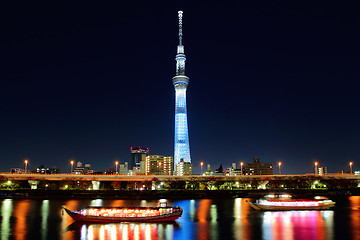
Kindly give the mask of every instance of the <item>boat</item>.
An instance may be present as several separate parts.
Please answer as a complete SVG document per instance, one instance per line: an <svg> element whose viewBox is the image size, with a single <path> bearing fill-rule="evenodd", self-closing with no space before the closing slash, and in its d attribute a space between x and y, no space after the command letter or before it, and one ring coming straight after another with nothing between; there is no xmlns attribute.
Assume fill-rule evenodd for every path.
<svg viewBox="0 0 360 240"><path fill-rule="evenodd" d="M293 199L291 195L285 194L271 194L262 199L256 200L256 202L252 202L248 201L247 202L252 208L256 210L269 211L273 210L273 211L296 210L325 210L333 208L335 206L335 202L326 198L322 197L316 197L313 199Z"/></svg>
<svg viewBox="0 0 360 240"><path fill-rule="evenodd" d="M167 207L87 207L80 210L76 210L72 211L64 207L65 212L70 216L76 221L78 221L104 223L129 222L169 222L174 221L180 217L181 217L183 210L179 206L173 207Z"/></svg>

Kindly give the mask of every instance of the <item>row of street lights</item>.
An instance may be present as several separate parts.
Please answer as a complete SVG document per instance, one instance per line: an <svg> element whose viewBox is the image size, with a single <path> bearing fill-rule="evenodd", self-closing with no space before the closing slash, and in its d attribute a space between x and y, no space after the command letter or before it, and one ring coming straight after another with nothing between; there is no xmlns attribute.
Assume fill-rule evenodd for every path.
<svg viewBox="0 0 360 240"><path fill-rule="evenodd" d="M315 175L318 174L318 162L313 163L315 164ZM281 174L281 170L282 162L278 162L279 174L280 176ZM240 161L241 171L241 175L243 175L243 164L245 163L241 162ZM352 168L353 162L349 162L350 170L350 174L352 174ZM202 169L204 163L202 162L200 163L201 169L201 175L203 174Z"/></svg>
<svg viewBox="0 0 360 240"><path fill-rule="evenodd" d="M74 160L72 160L70 161L71 167L71 172L69 173L72 173L73 172ZM117 174L118 170L117 171L118 167L119 162L117 161L115 161L115 167L116 167L115 171Z"/></svg>
<svg viewBox="0 0 360 240"><path fill-rule="evenodd" d="M315 175L318 174L318 162L316 162L314 163L315 167ZM352 173L352 168L353 162L349 162L350 172L351 175Z"/></svg>
<svg viewBox="0 0 360 240"><path fill-rule="evenodd" d="M29 162L26 158L24 161L25 167L25 174L27 171L27 166ZM316 162L314 163L315 167L315 174L318 174L318 162ZM281 170L282 162L278 162L279 174L280 176L281 174ZM73 172L74 160L72 160L70 161L71 167L71 173ZM115 165L116 169L115 171L117 174L118 170L118 166L119 162L117 161L115 161ZM353 162L349 162L350 172L350 174L352 174L352 170ZM240 162L241 170L241 175L243 175L243 167L244 163L242 162ZM204 164L203 162L200 163L201 169L201 176L203 173L202 168ZM159 162L159 173L160 175L161 162Z"/></svg>
<svg viewBox="0 0 360 240"><path fill-rule="evenodd" d="M27 167L29 162L26 158L24 161L25 166L24 171L26 174L27 172ZM70 163L71 167L71 171L70 173L74 172L73 171L74 163L75 163L74 160L71 160ZM117 173L118 166L119 162L117 161L115 161L116 170L115 172Z"/></svg>
<svg viewBox="0 0 360 240"><path fill-rule="evenodd" d="M318 162L316 162L314 163L315 167L315 175L318 174ZM278 162L279 170L279 175L281 175L281 168L282 162ZM353 162L349 162L350 170L350 174L352 174L352 168Z"/></svg>

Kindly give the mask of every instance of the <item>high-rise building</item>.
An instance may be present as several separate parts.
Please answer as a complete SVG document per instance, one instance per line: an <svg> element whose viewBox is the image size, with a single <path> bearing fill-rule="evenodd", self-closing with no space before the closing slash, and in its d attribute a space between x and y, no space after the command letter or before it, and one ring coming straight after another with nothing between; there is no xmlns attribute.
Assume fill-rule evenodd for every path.
<svg viewBox="0 0 360 240"><path fill-rule="evenodd" d="M185 62L186 58L184 52L184 47L182 44L182 22L183 12L178 10L179 24L179 45L177 46L176 65L176 76L172 79L176 94L175 101L175 126L174 153L174 157L175 167L179 164L181 158L184 162L191 163L188 132L187 114L186 105L186 92L189 81L189 78L185 74Z"/></svg>
<svg viewBox="0 0 360 240"><path fill-rule="evenodd" d="M173 174L174 164L173 157L171 156L151 155L150 155L146 157L145 164L145 173L148 175L171 175Z"/></svg>
<svg viewBox="0 0 360 240"><path fill-rule="evenodd" d="M149 148L142 147L138 146L140 147L131 147L130 150L131 154L131 158L130 163L129 170L133 171L135 167L136 168L140 169L140 162L144 160L145 160L146 157L149 151Z"/></svg>

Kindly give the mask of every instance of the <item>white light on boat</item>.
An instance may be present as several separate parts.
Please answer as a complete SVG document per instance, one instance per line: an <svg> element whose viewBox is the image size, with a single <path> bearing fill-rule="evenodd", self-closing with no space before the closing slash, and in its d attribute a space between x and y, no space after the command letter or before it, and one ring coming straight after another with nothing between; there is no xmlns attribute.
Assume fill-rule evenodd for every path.
<svg viewBox="0 0 360 240"><path fill-rule="evenodd" d="M322 202L314 201L270 201L262 200L258 203L260 204L270 206L276 206L293 207L307 207L320 206L318 205Z"/></svg>

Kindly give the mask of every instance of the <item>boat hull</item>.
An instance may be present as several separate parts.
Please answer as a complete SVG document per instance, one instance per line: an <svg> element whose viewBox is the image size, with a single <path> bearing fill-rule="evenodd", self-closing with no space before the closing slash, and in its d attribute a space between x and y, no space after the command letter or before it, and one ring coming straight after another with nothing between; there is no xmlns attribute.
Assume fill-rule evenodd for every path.
<svg viewBox="0 0 360 240"><path fill-rule="evenodd" d="M247 202L253 209L263 211L283 211L302 210L327 210L332 208L336 205L335 204L334 202L328 204L317 206L274 206L264 205L247 201Z"/></svg>
<svg viewBox="0 0 360 240"><path fill-rule="evenodd" d="M182 214L182 210L179 211L174 213L161 215L160 216L144 217L120 217L122 218L114 217L90 216L89 216L76 213L65 208L64 209L67 214L71 217L76 221L88 222L99 223L106 223L127 222L169 222L174 221L179 218Z"/></svg>

